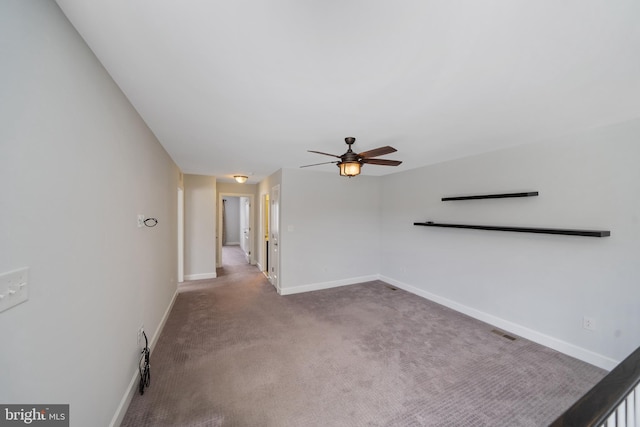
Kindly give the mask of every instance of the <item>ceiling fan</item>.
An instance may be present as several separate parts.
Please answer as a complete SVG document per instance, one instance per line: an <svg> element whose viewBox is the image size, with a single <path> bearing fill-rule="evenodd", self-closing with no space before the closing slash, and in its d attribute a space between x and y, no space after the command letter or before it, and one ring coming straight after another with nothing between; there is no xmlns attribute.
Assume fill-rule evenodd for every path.
<svg viewBox="0 0 640 427"><path fill-rule="evenodd" d="M309 152L319 154L335 157L341 160L300 166L307 167L333 163L337 164L340 169L340 175L345 176L352 177L360 174L360 171L363 164L368 164L390 166L399 166L403 161L380 159L374 159L376 157L392 153L398 151L390 146L386 146L359 153L352 152L352 146L355 141L355 137L348 137L344 139L348 147L348 151L341 155L336 155L312 150L308 150Z"/></svg>

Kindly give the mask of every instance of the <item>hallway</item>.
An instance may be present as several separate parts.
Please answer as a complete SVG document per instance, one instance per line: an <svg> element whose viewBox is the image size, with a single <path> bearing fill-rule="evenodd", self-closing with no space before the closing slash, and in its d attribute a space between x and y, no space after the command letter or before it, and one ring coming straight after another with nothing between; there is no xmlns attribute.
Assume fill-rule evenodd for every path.
<svg viewBox="0 0 640 427"><path fill-rule="evenodd" d="M245 253L242 251L241 246L237 245L230 245L226 246L222 246L222 266L231 266L244 265L248 264Z"/></svg>

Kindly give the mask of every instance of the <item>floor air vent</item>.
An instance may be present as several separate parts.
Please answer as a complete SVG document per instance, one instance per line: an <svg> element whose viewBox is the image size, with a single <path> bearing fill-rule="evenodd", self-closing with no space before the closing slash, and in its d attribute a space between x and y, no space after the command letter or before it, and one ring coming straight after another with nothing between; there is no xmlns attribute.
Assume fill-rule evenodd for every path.
<svg viewBox="0 0 640 427"><path fill-rule="evenodd" d="M504 338L508 339L512 341L516 340L516 338L505 333L505 332L495 329L494 328L491 332L500 336Z"/></svg>

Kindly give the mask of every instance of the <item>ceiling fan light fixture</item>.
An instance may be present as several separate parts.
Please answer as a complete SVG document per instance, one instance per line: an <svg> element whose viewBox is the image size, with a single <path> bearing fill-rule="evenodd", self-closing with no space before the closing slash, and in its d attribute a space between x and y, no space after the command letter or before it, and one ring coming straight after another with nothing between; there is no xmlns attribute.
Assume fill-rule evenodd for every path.
<svg viewBox="0 0 640 427"><path fill-rule="evenodd" d="M342 162L338 163L340 171L340 176L346 176L351 177L359 175L361 172L361 166L362 166L360 162L354 161L356 162Z"/></svg>
<svg viewBox="0 0 640 427"><path fill-rule="evenodd" d="M245 183L247 181L248 177L243 175L234 175L234 177L235 181L241 184Z"/></svg>
<svg viewBox="0 0 640 427"><path fill-rule="evenodd" d="M307 150L312 153L338 158L339 160L335 161L312 164L301 166L301 168L322 165L332 163L337 164L340 172L340 176L354 177L360 174L363 164L368 164L388 166L399 166L403 161L384 159L378 159L377 157L392 153L398 151L390 146L385 146L359 153L353 152L352 147L355 141L355 137L346 137L345 142L348 146L347 152L341 155L337 155L319 151Z"/></svg>

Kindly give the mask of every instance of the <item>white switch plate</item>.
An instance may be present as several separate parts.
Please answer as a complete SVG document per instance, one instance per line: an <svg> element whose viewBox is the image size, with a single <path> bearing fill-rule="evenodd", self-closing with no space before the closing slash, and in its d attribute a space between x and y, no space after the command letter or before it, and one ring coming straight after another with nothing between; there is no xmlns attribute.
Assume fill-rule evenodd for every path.
<svg viewBox="0 0 640 427"><path fill-rule="evenodd" d="M28 300L28 268L21 269L1 274L0 277L0 312L4 311Z"/></svg>
<svg viewBox="0 0 640 427"><path fill-rule="evenodd" d="M145 216L142 214L138 214L137 217L137 226L138 228L142 228L144 224Z"/></svg>

